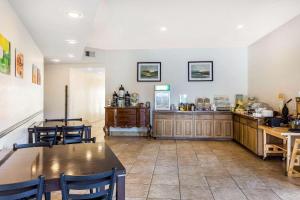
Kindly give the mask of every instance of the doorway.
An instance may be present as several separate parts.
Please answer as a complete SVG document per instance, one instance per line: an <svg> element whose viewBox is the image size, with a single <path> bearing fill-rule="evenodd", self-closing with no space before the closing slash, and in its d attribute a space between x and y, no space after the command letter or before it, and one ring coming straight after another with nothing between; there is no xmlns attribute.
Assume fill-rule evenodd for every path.
<svg viewBox="0 0 300 200"><path fill-rule="evenodd" d="M105 112L104 108L105 104L105 69L97 67L88 67L80 68L76 67L70 69L69 78L69 103L68 101L69 107L69 114L68 114L70 118L84 118L82 119L91 123L96 123L101 122L104 118Z"/></svg>

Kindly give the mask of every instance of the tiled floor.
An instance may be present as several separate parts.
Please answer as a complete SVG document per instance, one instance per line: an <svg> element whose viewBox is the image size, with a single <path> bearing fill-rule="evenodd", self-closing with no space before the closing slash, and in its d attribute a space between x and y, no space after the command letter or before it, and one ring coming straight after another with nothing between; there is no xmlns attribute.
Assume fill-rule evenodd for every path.
<svg viewBox="0 0 300 200"><path fill-rule="evenodd" d="M300 200L300 187L296 185L294 179L288 179L284 174L284 162L279 160L270 160L264 161L246 150L234 142L228 141L188 141L158 140L141 138L113 137L105 140L113 150L124 165L127 171L126 184L126 199L131 200L181 199L202 200L214 199L217 200L241 200L245 199L254 200L274 200L279 199L294 200ZM99 136L97 141L102 140L103 133L99 138L100 132L93 132ZM55 199L60 199L59 194L54 194Z"/></svg>

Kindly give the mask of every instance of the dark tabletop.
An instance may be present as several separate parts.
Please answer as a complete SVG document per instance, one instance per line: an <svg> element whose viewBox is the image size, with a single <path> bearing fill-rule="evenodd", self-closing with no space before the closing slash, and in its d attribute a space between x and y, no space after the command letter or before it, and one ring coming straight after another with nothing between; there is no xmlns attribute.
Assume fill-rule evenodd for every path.
<svg viewBox="0 0 300 200"><path fill-rule="evenodd" d="M14 152L0 167L0 184L4 184L24 181L36 178L40 175L44 175L47 183L49 181L58 180L61 172L63 172L69 175L86 175L104 172L110 170L115 166L117 169L117 174L125 174L125 169L124 167L112 151L105 143L96 143L94 144L91 143L87 144L54 145L52 148L44 147L21 149Z"/></svg>
<svg viewBox="0 0 300 200"><path fill-rule="evenodd" d="M65 126L80 126L84 125L87 126L91 126L91 124L87 121L68 121L67 123L63 122L55 121L47 121L49 122L43 121L39 121L34 123L28 128L34 128L34 126L41 127L56 127L56 126L60 127Z"/></svg>

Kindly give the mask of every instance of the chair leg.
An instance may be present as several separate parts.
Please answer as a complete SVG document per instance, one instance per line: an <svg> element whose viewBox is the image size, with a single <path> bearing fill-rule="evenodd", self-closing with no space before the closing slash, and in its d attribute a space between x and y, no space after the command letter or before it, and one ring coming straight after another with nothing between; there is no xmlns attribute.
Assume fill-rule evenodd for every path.
<svg viewBox="0 0 300 200"><path fill-rule="evenodd" d="M45 192L44 196L45 194L45 200L51 200L51 193L49 192Z"/></svg>

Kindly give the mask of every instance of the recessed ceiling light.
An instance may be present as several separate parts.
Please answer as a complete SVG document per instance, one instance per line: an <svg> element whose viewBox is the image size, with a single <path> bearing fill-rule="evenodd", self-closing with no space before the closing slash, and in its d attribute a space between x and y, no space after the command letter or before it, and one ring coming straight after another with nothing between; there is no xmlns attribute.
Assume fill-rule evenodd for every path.
<svg viewBox="0 0 300 200"><path fill-rule="evenodd" d="M160 31L164 32L167 31L167 27L163 26L161 28L160 26Z"/></svg>
<svg viewBox="0 0 300 200"><path fill-rule="evenodd" d="M67 15L72 18L77 18L75 19L82 18L83 17L83 13L82 13L78 11L70 11L66 13L68 14Z"/></svg>
<svg viewBox="0 0 300 200"><path fill-rule="evenodd" d="M51 59L51 61L55 63L59 63L60 61L60 59Z"/></svg>
<svg viewBox="0 0 300 200"><path fill-rule="evenodd" d="M75 56L72 54L68 54L69 59L70 58L74 58Z"/></svg>
<svg viewBox="0 0 300 200"><path fill-rule="evenodd" d="M78 43L78 41L73 39L68 39L64 41L68 42L66 43L73 45Z"/></svg>
<svg viewBox="0 0 300 200"><path fill-rule="evenodd" d="M236 29L239 30L244 28L244 25L242 24L240 24L236 26Z"/></svg>

